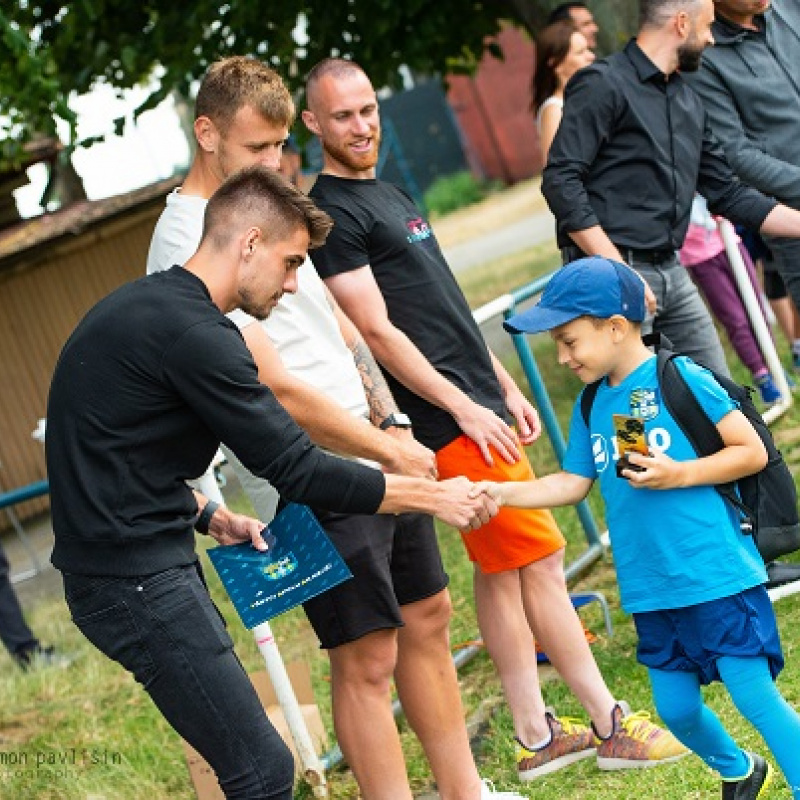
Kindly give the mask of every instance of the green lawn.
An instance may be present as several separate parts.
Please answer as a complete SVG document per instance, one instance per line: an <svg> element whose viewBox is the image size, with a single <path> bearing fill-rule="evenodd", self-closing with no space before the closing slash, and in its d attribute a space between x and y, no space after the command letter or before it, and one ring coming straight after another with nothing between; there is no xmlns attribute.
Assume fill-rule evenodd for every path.
<svg viewBox="0 0 800 800"><path fill-rule="evenodd" d="M73 668L22 675L0 654L0 798L4 800L188 800L194 796L180 743L140 688L123 670L97 653L71 625L63 601L51 601L30 610L31 623L43 639L79 656ZM574 797L589 800L628 798L679 800L719 797L718 780L698 759L691 757L671 766L634 773L599 773L590 759L521 789L530 798ZM481 773L507 789L515 785L511 719L500 699L499 686L488 658L482 653L461 671L461 689L468 716L488 704L496 707L475 743ZM652 708L645 671L635 663L635 638L630 620L620 611L612 564L602 561L579 585L604 591L612 607L615 630L612 640L602 637L593 649L613 692L636 708ZM555 264L555 251L544 246L460 276L473 307L526 282ZM449 574L455 612L451 633L454 647L473 640L477 630L471 593L471 570L456 532L441 525L441 544ZM286 661L302 659L311 665L318 703L329 726L327 665L301 612L293 611L276 620L273 626ZM800 643L800 626L791 624L800 611L800 599L793 597L776 604L788 666L778 682L784 694L796 706L800 701L800 671L795 655ZM556 367L548 337L538 337L533 344L555 407L564 424L579 386L575 378ZM240 655L249 671L264 666L250 633L241 626L211 567L207 568L213 594L228 621ZM718 685L707 692L712 704L741 744L764 752L764 745L735 711ZM413 787L420 790L430 787L430 775L415 739L400 722ZM545 698L563 714L583 717L580 707L556 677L545 684ZM583 534L572 509L555 512L569 540L570 560L584 548ZM355 798L357 789L345 768L328 775L332 798ZM529 450L536 470L543 474L557 468L550 447L543 441ZM775 426L781 436L793 436L800 414L796 409ZM604 631L597 607L589 606L581 614L596 633ZM768 797L790 797L784 781L779 777ZM241 495L228 497L232 506L247 508ZM598 517L603 512L595 494L589 499ZM514 356L504 359L519 378ZM307 788L298 787L297 797L311 797Z"/></svg>

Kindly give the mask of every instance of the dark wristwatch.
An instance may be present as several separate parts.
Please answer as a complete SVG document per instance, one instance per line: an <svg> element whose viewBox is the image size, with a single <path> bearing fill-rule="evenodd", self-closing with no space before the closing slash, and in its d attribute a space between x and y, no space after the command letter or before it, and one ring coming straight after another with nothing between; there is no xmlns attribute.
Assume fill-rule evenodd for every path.
<svg viewBox="0 0 800 800"><path fill-rule="evenodd" d="M212 517L219 507L219 503L209 500L199 514L194 524L194 527L196 531L202 534L208 534Z"/></svg>
<svg viewBox="0 0 800 800"><path fill-rule="evenodd" d="M412 425L410 418L406 414L399 412L393 412L380 423L379 428L385 431L390 427L394 427L406 429L410 429Z"/></svg>

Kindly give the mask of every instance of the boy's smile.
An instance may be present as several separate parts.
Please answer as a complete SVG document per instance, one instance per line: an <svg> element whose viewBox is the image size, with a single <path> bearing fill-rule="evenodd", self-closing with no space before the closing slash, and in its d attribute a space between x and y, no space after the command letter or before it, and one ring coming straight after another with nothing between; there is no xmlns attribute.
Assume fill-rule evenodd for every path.
<svg viewBox="0 0 800 800"><path fill-rule="evenodd" d="M567 366L585 383L590 383L600 379L610 372L608 368L613 345L610 335L610 326L608 320L595 319L583 316L551 330L551 335L556 345L558 363Z"/></svg>
<svg viewBox="0 0 800 800"><path fill-rule="evenodd" d="M631 323L619 314L606 319L583 316L552 329L550 333L556 345L558 364L567 365L586 385L607 376L609 385L614 386L620 384L636 367L653 354L642 345L638 325L634 328Z"/></svg>

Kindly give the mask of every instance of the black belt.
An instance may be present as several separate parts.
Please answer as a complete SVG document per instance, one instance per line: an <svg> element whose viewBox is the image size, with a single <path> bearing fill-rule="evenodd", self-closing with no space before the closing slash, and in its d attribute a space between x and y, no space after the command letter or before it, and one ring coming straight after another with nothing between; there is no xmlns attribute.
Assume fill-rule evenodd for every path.
<svg viewBox="0 0 800 800"><path fill-rule="evenodd" d="M639 249L615 245L620 253L624 261L628 264L635 262L653 264L660 264L677 260L675 249ZM577 247L573 245L565 246L561 251L564 263L568 263L577 259L585 257L586 254Z"/></svg>

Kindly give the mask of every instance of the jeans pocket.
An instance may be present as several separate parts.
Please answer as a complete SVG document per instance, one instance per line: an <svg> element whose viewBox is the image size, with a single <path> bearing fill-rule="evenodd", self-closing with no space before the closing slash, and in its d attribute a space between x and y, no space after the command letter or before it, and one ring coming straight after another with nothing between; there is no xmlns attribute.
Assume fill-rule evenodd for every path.
<svg viewBox="0 0 800 800"><path fill-rule="evenodd" d="M145 640L132 613L123 601L96 610L81 612L80 604L72 602L70 606L74 623L83 634L97 649L132 673L139 683L145 685L156 675L156 666L147 648Z"/></svg>
<svg viewBox="0 0 800 800"><path fill-rule="evenodd" d="M188 658L202 657L202 653L220 653L233 648L233 643L226 629L224 620L211 598L200 577L194 564L186 567L171 569L140 582L137 589L150 617L155 621L174 647L184 652Z"/></svg>

